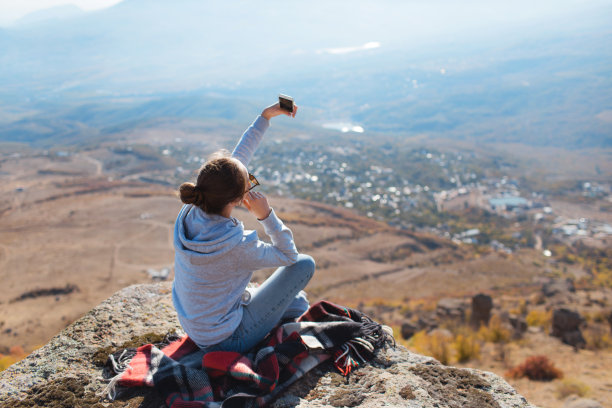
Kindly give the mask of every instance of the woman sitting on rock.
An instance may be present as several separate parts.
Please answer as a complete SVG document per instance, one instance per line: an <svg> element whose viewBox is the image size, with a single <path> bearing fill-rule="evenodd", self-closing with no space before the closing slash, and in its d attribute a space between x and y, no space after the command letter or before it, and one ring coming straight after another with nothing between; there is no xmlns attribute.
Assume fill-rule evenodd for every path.
<svg viewBox="0 0 612 408"><path fill-rule="evenodd" d="M183 183L179 190L181 200L184 204L177 218L174 233L175 261L175 276L173 284L173 301L181 325L190 338L205 351L230 351L245 352L257 344L282 320L296 318L308 309L309 304L302 290L314 274L315 264L310 256L298 254L291 231L279 219L263 194L252 190L259 182L248 172L247 167L272 118L282 114L294 117L298 107L296 105L292 114L276 104L264 109L243 135L231 155L219 153L200 168L196 184ZM243 223L232 217L232 210L242 204L259 220L273 243L262 242L255 231L244 230ZM254 289L246 289L254 270L267 267L279 267L262 285Z"/></svg>

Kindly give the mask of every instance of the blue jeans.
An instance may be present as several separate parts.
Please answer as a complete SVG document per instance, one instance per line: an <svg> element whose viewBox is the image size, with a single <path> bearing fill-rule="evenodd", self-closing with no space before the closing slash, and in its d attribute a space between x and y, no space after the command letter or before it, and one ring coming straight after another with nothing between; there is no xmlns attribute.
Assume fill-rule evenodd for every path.
<svg viewBox="0 0 612 408"><path fill-rule="evenodd" d="M218 344L203 348L204 352L213 351L234 351L243 353L251 349L265 337L281 320L296 318L308 309L308 303L302 290L314 275L315 263L311 256L300 254L296 263L288 266L279 268L260 286L253 290L250 302L243 307L243 314L242 321L232 335Z"/></svg>

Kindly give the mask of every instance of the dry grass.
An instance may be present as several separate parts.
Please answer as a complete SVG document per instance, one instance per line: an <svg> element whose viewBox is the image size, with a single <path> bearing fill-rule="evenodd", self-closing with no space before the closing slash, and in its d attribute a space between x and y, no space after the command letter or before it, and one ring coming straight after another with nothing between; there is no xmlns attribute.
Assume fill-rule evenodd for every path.
<svg viewBox="0 0 612 408"><path fill-rule="evenodd" d="M575 379L565 378L557 386L556 391L556 395L558 399L563 400L572 395L583 397L587 395L590 391L590 387L583 382L579 380Z"/></svg>

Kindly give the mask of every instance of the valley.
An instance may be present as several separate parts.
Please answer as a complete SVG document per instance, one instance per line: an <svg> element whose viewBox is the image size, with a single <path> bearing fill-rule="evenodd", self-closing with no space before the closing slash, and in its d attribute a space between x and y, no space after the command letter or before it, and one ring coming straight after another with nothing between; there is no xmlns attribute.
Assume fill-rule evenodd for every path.
<svg viewBox="0 0 612 408"><path fill-rule="evenodd" d="M164 145L126 144L120 141L83 149L45 150L15 146L0 158L0 266L5 290L0 294L0 353L8 356L20 349L26 353L47 342L52 336L122 287L161 278L173 279L173 254L172 241L173 223L181 205L171 184L188 177L187 162ZM393 222L385 222L385 207L353 208L326 203L325 197L300 198L300 185L293 175L289 183L276 183L259 164L272 157L265 147L254 166L262 176L262 191L269 193L271 204L293 232L298 249L315 257L318 270L306 290L312 302L323 299L358 308L398 330L408 322L422 331L419 321L428 321L441 299L450 298L468 302L470 297L482 292L494 297L494 313L550 313L558 305L582 311L592 329L606 326L593 316L602 316L612 307L612 293L606 283L596 283L594 272L579 260L569 261L575 243L549 235L545 242L556 252L550 256L526 241L515 241L510 252L483 242L452 239L435 225L416 225L408 213L404 229ZM590 395L601 401L612 393L606 378L594 374L603 369L611 353L604 338L603 348L580 350L580 361L591 361L585 369L577 367L568 346L549 336L546 322L534 326L517 341L503 342L503 358L498 344L479 339L482 352L462 364L504 373L527 355L569 353L567 359L554 359L573 380L590 384ZM586 216L601 223L610 222L604 197L595 205L556 196L550 203L566 218ZM530 217L521 221L517 214L465 213L460 209L451 213L457 222L475 222L517 231L531 224ZM533 402L549 406L560 406L552 385L520 379L509 381ZM537 300L544 283L568 278L576 285L576 294L556 300ZM433 202L433 192L420 191L415 202L406 212L418 212ZM572 238L594 248L609 248L606 236L592 237L582 235ZM327 165L336 162L348 173L358 163L331 155L332 148L324 151ZM264 236L260 225L245 209L238 209L235 216ZM434 325L454 333L462 327L460 321L451 324L440 321ZM426 354L432 351L418 349L418 344L397 334L398 341ZM272 270L256 271L252 280L262 282ZM372 179L372 189L388 190L384 180ZM484 178L493 169L483 165L480 175ZM283 158L295 155L277 156L275 162L282 170ZM394 170L389 173L390 180L402 180ZM319 177L330 176L329 171L321 167ZM363 184L361 195L373 196ZM195 156L204 157L206 151L193 150ZM310 172L310 185L317 185ZM223 137L212 144L224 144ZM328 191L342 191L330 185ZM576 197L585 197L579 189Z"/></svg>

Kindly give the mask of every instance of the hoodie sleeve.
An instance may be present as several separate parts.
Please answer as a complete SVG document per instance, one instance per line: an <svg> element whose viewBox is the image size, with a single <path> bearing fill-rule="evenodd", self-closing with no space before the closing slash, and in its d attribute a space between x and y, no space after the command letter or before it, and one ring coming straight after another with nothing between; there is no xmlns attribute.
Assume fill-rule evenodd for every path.
<svg viewBox="0 0 612 408"><path fill-rule="evenodd" d="M267 235L271 238L272 243L270 244L262 241L257 238L257 233L253 231L251 236L245 236L245 251L243 259L246 265L252 270L270 267L285 266L293 264L297 261L298 253L294 243L291 230L285 226L272 209L269 216L261 222Z"/></svg>
<svg viewBox="0 0 612 408"><path fill-rule="evenodd" d="M253 156L253 155L262 139L265 132L270 125L270 122L265 118L259 115L252 124L245 131L232 153L232 157L238 159L247 167Z"/></svg>

